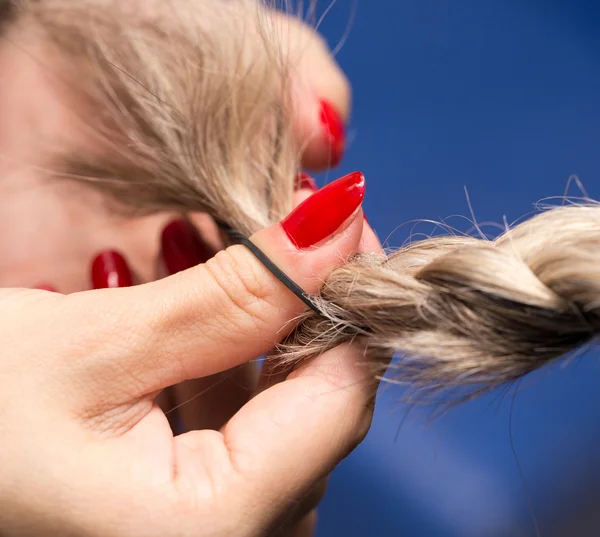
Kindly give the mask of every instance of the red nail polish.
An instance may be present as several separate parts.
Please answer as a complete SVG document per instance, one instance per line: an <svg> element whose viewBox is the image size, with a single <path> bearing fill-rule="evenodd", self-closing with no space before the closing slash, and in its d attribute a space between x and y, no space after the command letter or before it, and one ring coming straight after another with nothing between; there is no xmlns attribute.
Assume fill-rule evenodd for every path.
<svg viewBox="0 0 600 537"><path fill-rule="evenodd" d="M331 166L337 166L342 159L345 148L345 129L338 112L329 102L322 100L321 104L320 119L324 129L330 150L330 162Z"/></svg>
<svg viewBox="0 0 600 537"><path fill-rule="evenodd" d="M115 251L106 251L99 254L94 260L92 264L92 284L94 289L128 287L133 285L132 275L126 261L122 255Z"/></svg>
<svg viewBox="0 0 600 537"><path fill-rule="evenodd" d="M363 174L359 172L354 172L333 182L321 189L303 202L289 215L282 221L281 225L290 239L298 248L303 249L315 245L333 234L360 206L364 198L365 182Z"/></svg>
<svg viewBox="0 0 600 537"><path fill-rule="evenodd" d="M308 189L315 193L318 189L318 186L314 180L311 176L303 172L299 172L296 177L295 184L295 190Z"/></svg>
<svg viewBox="0 0 600 537"><path fill-rule="evenodd" d="M206 244L202 242L197 232L187 220L175 220L168 224L163 231L161 239L162 245L162 252L166 269L169 274L174 274L205 262L213 256L213 253Z"/></svg>

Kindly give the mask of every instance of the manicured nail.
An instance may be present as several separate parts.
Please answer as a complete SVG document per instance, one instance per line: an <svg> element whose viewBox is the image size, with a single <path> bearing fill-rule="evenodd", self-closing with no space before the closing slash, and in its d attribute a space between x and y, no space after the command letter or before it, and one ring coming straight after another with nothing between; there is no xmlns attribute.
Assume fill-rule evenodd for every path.
<svg viewBox="0 0 600 537"><path fill-rule="evenodd" d="M314 180L311 176L303 172L299 172L296 177L295 184L295 190L308 189L315 193L318 189L318 186Z"/></svg>
<svg viewBox="0 0 600 537"><path fill-rule="evenodd" d="M281 225L292 242L300 249L308 248L333 235L342 225L361 205L364 197L365 187L365 182L363 174L359 172L354 172L331 183L312 195L302 203L282 221Z"/></svg>
<svg viewBox="0 0 600 537"><path fill-rule="evenodd" d="M94 260L92 264L92 284L94 289L128 287L133 285L133 281L132 274L123 256L115 251L106 251L99 254Z"/></svg>
<svg viewBox="0 0 600 537"><path fill-rule="evenodd" d="M213 256L212 250L202 241L197 232L189 222L185 220L175 220L168 224L163 231L161 239L162 245L162 252L165 264L168 274L174 274L205 262Z"/></svg>
<svg viewBox="0 0 600 537"><path fill-rule="evenodd" d="M320 120L323 127L330 150L330 162L331 166L337 166L342 159L345 148L345 129L338 112L328 101L321 100Z"/></svg>

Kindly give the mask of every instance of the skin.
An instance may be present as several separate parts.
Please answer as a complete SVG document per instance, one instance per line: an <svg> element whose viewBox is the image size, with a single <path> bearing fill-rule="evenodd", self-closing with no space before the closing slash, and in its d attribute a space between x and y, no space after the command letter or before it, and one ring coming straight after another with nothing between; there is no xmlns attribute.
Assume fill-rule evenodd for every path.
<svg viewBox="0 0 600 537"><path fill-rule="evenodd" d="M0 448L0 534L5 535L85 535L272 536L306 537L314 532L314 509L324 492L328 473L361 441L370 426L376 385L356 363L365 361L359 348L344 346L274 377L267 371L260 379L247 362L272 348L293 327L292 320L304 307L243 247L228 247L207 263L165 279L159 244L160 231L175 215L162 214L136 219L119 217L105 210L102 196L80 185L51 182L35 168L44 166L35 149L35 140L42 135L66 140L78 138L77 118L69 113L68 96L49 87L29 55L5 43L0 51L0 72L11 82L0 85L0 180L1 249L0 294L0 433L4 439ZM273 17L282 24L281 40L307 48L298 69L303 107L294 119L299 140L307 140L304 164L313 170L328 166L328 149L318 142L318 102L327 98L347 120L350 106L349 84L317 35L301 23L274 12ZM278 224L259 232L251 239L307 292L315 292L334 265L357 251L376 251L380 245L359 209L332 238L315 248L299 252ZM96 252L113 248L125 253L140 285L133 288L89 291L89 264ZM189 432L175 437L163 410L167 386L172 400L183 402L211 386L211 390L177 410ZM190 215L205 241L222 250L214 225L206 215ZM33 287L42 282L53 284L61 293L13 288ZM311 194L307 189L295 193L298 203Z"/></svg>

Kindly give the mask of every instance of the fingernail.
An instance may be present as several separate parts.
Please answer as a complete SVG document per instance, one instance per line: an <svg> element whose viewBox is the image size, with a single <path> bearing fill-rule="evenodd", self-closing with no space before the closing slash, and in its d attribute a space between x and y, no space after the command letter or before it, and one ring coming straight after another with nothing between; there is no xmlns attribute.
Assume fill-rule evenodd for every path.
<svg viewBox="0 0 600 537"><path fill-rule="evenodd" d="M314 180L311 176L303 172L299 172L296 177L295 184L295 190L308 189L315 193L318 189L318 186Z"/></svg>
<svg viewBox="0 0 600 537"><path fill-rule="evenodd" d="M99 254L94 260L92 264L92 283L94 289L128 287L133 285L133 280L131 272L123 256L115 251L106 251Z"/></svg>
<svg viewBox="0 0 600 537"><path fill-rule="evenodd" d="M163 231L161 239L162 245L162 252L167 272L171 275L205 262L212 257L213 253L206 244L202 242L197 232L187 220L175 220L168 224Z"/></svg>
<svg viewBox="0 0 600 537"><path fill-rule="evenodd" d="M329 102L322 100L321 103L320 120L323 127L330 150L330 162L331 166L337 166L342 159L345 148L345 129L338 112Z"/></svg>
<svg viewBox="0 0 600 537"><path fill-rule="evenodd" d="M363 174L359 172L354 172L331 183L310 196L282 221L281 225L292 242L300 249L308 248L333 235L342 225L361 205L364 197L365 187L365 182Z"/></svg>

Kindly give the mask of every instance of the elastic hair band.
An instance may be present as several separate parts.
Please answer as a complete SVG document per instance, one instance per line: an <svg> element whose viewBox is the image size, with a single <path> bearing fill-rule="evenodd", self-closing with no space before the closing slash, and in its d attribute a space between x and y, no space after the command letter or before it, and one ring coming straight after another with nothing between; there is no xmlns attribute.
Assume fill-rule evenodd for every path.
<svg viewBox="0 0 600 537"><path fill-rule="evenodd" d="M243 245L250 250L259 261L284 285L302 301L306 305L317 314L322 315L322 313L313 300L311 296L307 293L281 270L267 255L245 236L225 224L218 223L219 228L223 230L228 236L233 244L239 244Z"/></svg>

